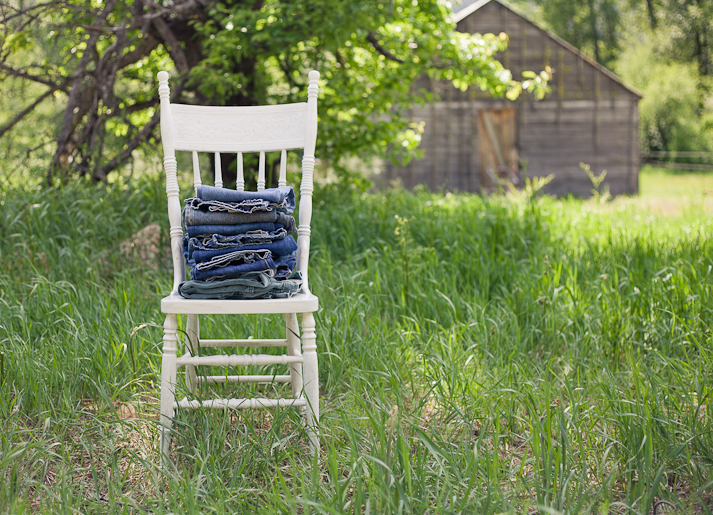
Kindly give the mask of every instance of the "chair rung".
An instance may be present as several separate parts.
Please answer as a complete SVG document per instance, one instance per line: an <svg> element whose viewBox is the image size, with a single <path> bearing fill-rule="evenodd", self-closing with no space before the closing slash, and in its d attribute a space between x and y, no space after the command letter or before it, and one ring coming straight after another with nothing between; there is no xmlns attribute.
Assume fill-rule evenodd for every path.
<svg viewBox="0 0 713 515"><path fill-rule="evenodd" d="M198 376L197 378L199 382L203 382L208 384L223 383L274 383L286 383L291 381L291 375L234 375L232 376Z"/></svg>
<svg viewBox="0 0 713 515"><path fill-rule="evenodd" d="M303 363L303 358L300 356L290 356L286 354L278 355L254 354L244 354L240 355L226 355L204 356L195 357L191 356L182 356L176 360L177 366L187 365L202 366L252 366L275 365L280 364L285 365L293 363Z"/></svg>
<svg viewBox="0 0 713 515"><path fill-rule="evenodd" d="M287 346L287 339L200 339L199 343L201 347L274 347Z"/></svg>
<svg viewBox="0 0 713 515"><path fill-rule="evenodd" d="M253 398L251 399L215 399L203 401L193 400L182 400L173 404L174 409L179 408L190 408L194 409L201 408L223 409L227 408L234 409L249 409L272 408L278 407L282 408L293 407L303 407L307 405L306 399L279 399Z"/></svg>

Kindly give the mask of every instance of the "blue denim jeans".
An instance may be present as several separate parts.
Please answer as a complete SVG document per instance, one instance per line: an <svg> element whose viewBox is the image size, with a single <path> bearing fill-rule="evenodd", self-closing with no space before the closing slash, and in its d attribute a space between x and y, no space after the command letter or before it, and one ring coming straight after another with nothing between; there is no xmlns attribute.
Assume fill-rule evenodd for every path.
<svg viewBox="0 0 713 515"><path fill-rule="evenodd" d="M234 252L213 258L210 260L198 263L193 267L193 272L200 271L207 271L231 265L236 265L247 264L263 260L269 260L274 263L272 260L272 253L268 250L264 249L255 251L238 250Z"/></svg>
<svg viewBox="0 0 713 515"><path fill-rule="evenodd" d="M283 225L290 233L295 232L295 221L293 217L281 212L275 210L267 211L259 211L251 213L232 213L216 211L217 212L204 211L186 206L183 212L183 222L186 227L191 226L213 225L224 226L243 224L262 223L275 223ZM211 233L222 233L219 231L215 230Z"/></svg>
<svg viewBox="0 0 713 515"><path fill-rule="evenodd" d="M203 250L189 249L184 244L184 254L187 260L187 264L191 266L231 252L238 250L260 250L265 249L270 250L273 256L286 256L291 254L297 250L297 244L293 238L289 236L275 242L259 245L247 245L227 247L213 250Z"/></svg>
<svg viewBox="0 0 713 515"><path fill-rule="evenodd" d="M279 206L278 210L282 211L288 214L293 214L295 207L295 196L293 188L289 186L265 189L259 192L243 191L234 190L209 186L199 186L196 193L198 198L204 201L216 201L226 203L239 203L252 200L262 200L274 205Z"/></svg>
<svg viewBox="0 0 713 515"><path fill-rule="evenodd" d="M193 250L211 250L225 248L232 248L241 247L247 245L265 245L283 239L288 235L284 228L276 231L269 232L263 231L254 231L247 233L227 236L220 234L190 238L187 243L189 255Z"/></svg>
<svg viewBox="0 0 713 515"><path fill-rule="evenodd" d="M250 214L256 212L278 210L278 205L270 203L264 200L254 199L231 203L212 200L207 201L196 197L192 197L185 200L187 207L196 210L200 210L206 212L216 212L239 213Z"/></svg>
<svg viewBox="0 0 713 515"><path fill-rule="evenodd" d="M289 233L295 233L294 220L291 216L287 218L292 219L292 227L287 227L278 223L253 223L233 225L208 225L186 226L186 232L189 238L201 236L209 236L213 234L218 234L226 236L242 234L254 231L261 231L272 232L280 229L284 229Z"/></svg>
<svg viewBox="0 0 713 515"><path fill-rule="evenodd" d="M249 299L272 298L288 298L299 292L302 286L301 277L297 273L293 278L281 280L276 279L265 272L248 272L237 278L215 281L187 281L179 284L179 294L185 298L198 299Z"/></svg>
<svg viewBox="0 0 713 515"><path fill-rule="evenodd" d="M294 252L290 255L272 257L269 250L265 250L249 251L240 250L212 258L208 261L195 264L191 270L192 280L212 280L236 277L245 272L254 271L269 271L276 278L287 278L292 275L296 264L296 253Z"/></svg>
<svg viewBox="0 0 713 515"><path fill-rule="evenodd" d="M207 186L200 186L197 191L197 197L186 200L183 216L186 233L184 237L184 253L187 265L192 266L191 273L193 280L186 282L188 291L197 286L204 296L192 298L232 298L227 290L215 290L215 284L245 278L283 282L292 280L296 259L297 243L287 234L297 232L294 218L288 215L295 209L294 192L290 186L254 192L242 192ZM200 290L200 284L213 283L211 290ZM282 291L283 286L277 287L273 285L270 290ZM263 275L250 275L258 272Z"/></svg>
<svg viewBox="0 0 713 515"><path fill-rule="evenodd" d="M197 270L195 266L191 271L191 276L194 281L212 281L237 277L242 275L247 272L259 271L268 272L273 276L277 268L272 258L268 258L247 263L231 265L227 265L212 269L206 270Z"/></svg>

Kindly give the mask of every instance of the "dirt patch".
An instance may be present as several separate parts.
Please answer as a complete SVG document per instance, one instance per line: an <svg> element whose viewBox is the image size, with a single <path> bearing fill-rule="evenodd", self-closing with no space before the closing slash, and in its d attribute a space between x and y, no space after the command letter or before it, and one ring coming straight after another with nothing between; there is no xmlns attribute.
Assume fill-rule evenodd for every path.
<svg viewBox="0 0 713 515"><path fill-rule="evenodd" d="M119 248L120 254L132 264L137 265L151 263L156 263L161 264L166 261L171 262L171 254L170 247L167 243L167 238L163 238L161 226L157 223L152 223L138 231L120 243Z"/></svg>

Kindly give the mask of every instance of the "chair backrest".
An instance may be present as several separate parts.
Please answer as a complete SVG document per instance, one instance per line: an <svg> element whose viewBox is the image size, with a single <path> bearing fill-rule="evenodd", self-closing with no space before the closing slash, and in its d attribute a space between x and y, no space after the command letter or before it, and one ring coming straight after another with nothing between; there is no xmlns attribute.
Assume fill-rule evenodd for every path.
<svg viewBox="0 0 713 515"><path fill-rule="evenodd" d="M175 150L191 151L193 155L194 183L195 188L201 185L198 152L215 152L215 187L223 187L220 153L237 153L237 189L243 191L245 184L243 169L243 153L259 151L258 192L265 188L265 152L281 151L278 186L286 186L287 150L303 149L299 210L297 263L296 269L302 273L304 293L309 292L308 277L308 266L311 228L314 159L317 131L317 104L319 72L313 70L309 74L308 99L307 103L238 107L196 106L171 103L167 72L158 72L159 86L161 133L163 147L174 276L173 293L177 294L179 284L185 280L185 266L182 249L181 211Z"/></svg>

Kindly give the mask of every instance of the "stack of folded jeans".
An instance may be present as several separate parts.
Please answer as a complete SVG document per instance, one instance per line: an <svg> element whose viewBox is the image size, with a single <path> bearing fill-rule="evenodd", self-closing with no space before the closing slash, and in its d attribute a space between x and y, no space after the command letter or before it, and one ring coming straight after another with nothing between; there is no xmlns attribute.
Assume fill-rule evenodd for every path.
<svg viewBox="0 0 713 515"><path fill-rule="evenodd" d="M296 232L295 220L291 215L295 208L295 196L292 188L287 186L255 192L239 191L199 185L196 197L187 199L183 214L183 222L185 227L184 250L187 265L191 267L192 280L181 283L179 293L185 298L224 299L286 298L300 290L302 281L298 274L293 274L296 261L297 244L289 234Z"/></svg>

